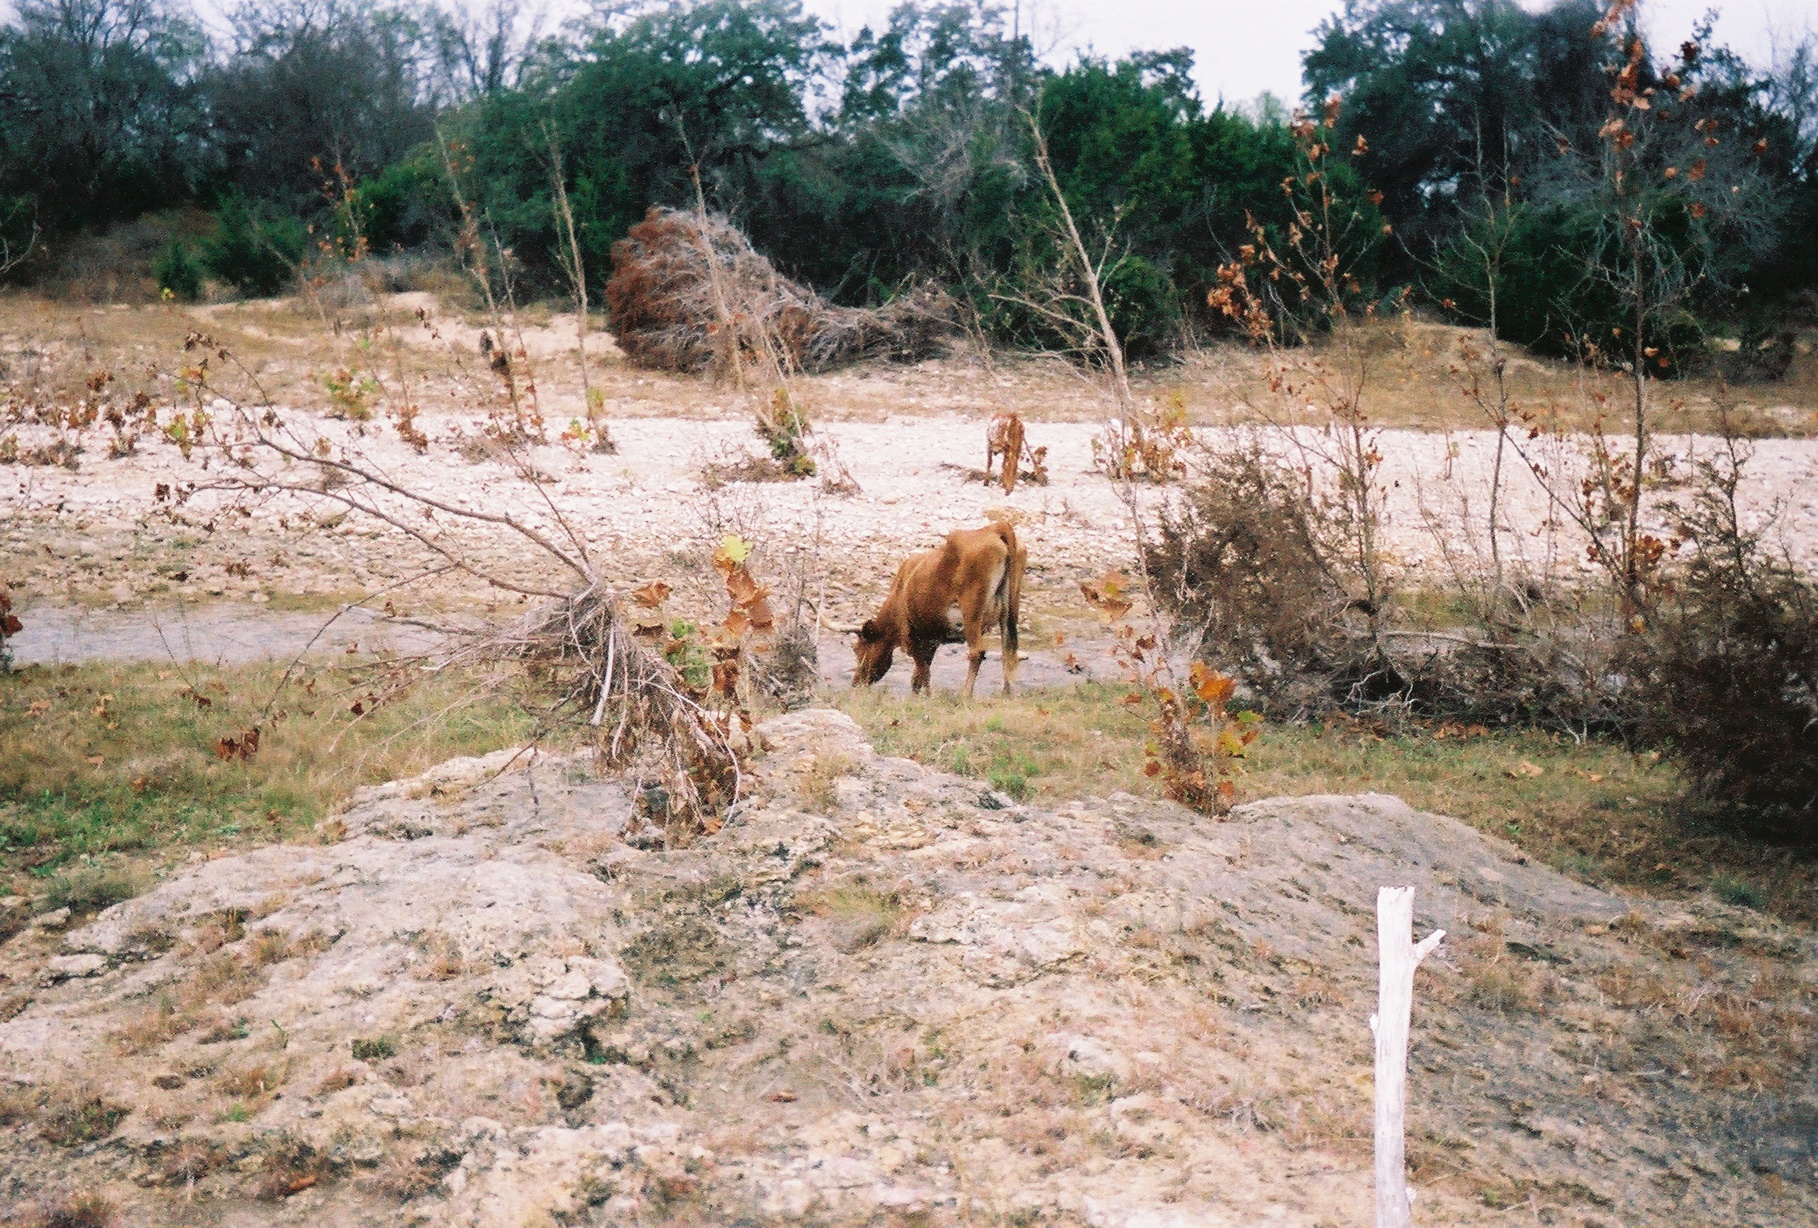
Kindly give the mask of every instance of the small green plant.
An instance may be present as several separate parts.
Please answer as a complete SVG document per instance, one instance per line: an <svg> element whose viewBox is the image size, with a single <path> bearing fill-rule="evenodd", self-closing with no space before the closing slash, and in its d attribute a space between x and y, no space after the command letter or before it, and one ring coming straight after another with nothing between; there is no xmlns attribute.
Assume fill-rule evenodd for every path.
<svg viewBox="0 0 1818 1228"><path fill-rule="evenodd" d="M396 1055L395 1041L387 1035L371 1038L356 1038L351 1043L352 1056L357 1060L371 1063L387 1059Z"/></svg>
<svg viewBox="0 0 1818 1228"><path fill-rule="evenodd" d="M203 270L182 240L174 239L159 256L154 265L154 279L163 297L192 302L201 298L203 289Z"/></svg>
<svg viewBox="0 0 1818 1228"><path fill-rule="evenodd" d="M1020 802L1026 800L1031 791L1027 777L1022 772L1003 768L993 768L989 773L987 779L992 788L1003 793Z"/></svg>
<svg viewBox="0 0 1818 1228"><path fill-rule="evenodd" d="M1073 1079L1073 1089L1080 1103L1085 1106L1095 1106L1108 1100L1115 1083L1115 1077L1106 1071L1101 1073L1076 1075Z"/></svg>
<svg viewBox="0 0 1818 1228"><path fill-rule="evenodd" d="M808 451L808 438L811 428L808 417L786 387L777 387L768 406L762 407L757 416L757 429L773 456L789 477L804 478L814 476L817 467Z"/></svg>
<svg viewBox="0 0 1818 1228"><path fill-rule="evenodd" d="M695 635L699 628L694 623L678 618L672 620L668 626L669 640L663 647L664 657L682 676L687 685L698 690L704 690L712 680L712 668Z"/></svg>
<svg viewBox="0 0 1818 1228"><path fill-rule="evenodd" d="M1761 908L1765 902L1764 894L1754 885L1742 880L1724 877L1713 879L1711 886L1712 890L1722 901L1736 906L1757 909Z"/></svg>
<svg viewBox="0 0 1818 1228"><path fill-rule="evenodd" d="M368 421L373 417L372 401L383 389L372 376L342 367L322 379L330 404L329 412L332 417L354 421Z"/></svg>

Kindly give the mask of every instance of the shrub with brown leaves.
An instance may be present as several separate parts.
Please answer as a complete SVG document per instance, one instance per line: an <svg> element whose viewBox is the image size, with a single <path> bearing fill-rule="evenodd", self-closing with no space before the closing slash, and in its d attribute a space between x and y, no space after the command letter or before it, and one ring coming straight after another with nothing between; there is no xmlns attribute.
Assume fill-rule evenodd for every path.
<svg viewBox="0 0 1818 1228"><path fill-rule="evenodd" d="M1694 806L1719 823L1779 839L1818 841L1818 586L1769 549L1759 528L1746 527L1736 497L1748 450L1733 436L1715 457L1701 466L1697 494L1679 528L1690 548L1685 562L1671 574L1670 592L1652 609L1646 633L1630 641L1626 664L1640 684L1640 738L1669 749L1688 775Z"/></svg>

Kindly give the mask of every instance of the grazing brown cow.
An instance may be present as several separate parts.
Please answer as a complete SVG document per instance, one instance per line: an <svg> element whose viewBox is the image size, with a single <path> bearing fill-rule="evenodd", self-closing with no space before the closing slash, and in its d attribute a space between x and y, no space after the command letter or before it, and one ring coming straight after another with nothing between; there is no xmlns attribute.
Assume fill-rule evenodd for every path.
<svg viewBox="0 0 1818 1228"><path fill-rule="evenodd" d="M1001 627L1004 693L1010 693L1018 660L1018 616L1026 554L1010 524L995 524L979 529L953 531L939 549L913 555L901 565L880 612L857 629L853 686L868 686L884 678L899 647L913 659L912 693L929 690L931 663L940 645L963 638L950 623L949 607L959 605L969 657L964 695L971 698L984 651L981 641L989 626Z"/></svg>
<svg viewBox="0 0 1818 1228"><path fill-rule="evenodd" d="M1006 493L1012 493L1017 480L1025 444L1025 427L1019 416L1013 413L1004 413L993 416L988 426L987 437L987 462L985 468L985 482L990 483L993 460L1000 454L1004 457L1001 475L1001 482Z"/></svg>

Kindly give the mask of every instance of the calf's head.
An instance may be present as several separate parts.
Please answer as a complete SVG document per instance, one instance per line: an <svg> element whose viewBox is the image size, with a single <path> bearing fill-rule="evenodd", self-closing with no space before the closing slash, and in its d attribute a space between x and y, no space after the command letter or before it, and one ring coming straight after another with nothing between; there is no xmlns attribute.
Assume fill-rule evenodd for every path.
<svg viewBox="0 0 1818 1228"><path fill-rule="evenodd" d="M857 631L854 645L855 665L852 686L857 687L868 686L882 679L891 666L895 648L894 639L873 619L865 622Z"/></svg>

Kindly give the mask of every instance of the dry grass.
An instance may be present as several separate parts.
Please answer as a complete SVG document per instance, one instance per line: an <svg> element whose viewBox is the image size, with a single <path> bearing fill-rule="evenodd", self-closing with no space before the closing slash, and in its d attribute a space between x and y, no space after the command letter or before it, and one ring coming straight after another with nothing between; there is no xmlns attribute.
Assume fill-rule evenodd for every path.
<svg viewBox="0 0 1818 1228"><path fill-rule="evenodd" d="M447 934L431 933L421 937L419 944L424 958L415 966L415 973L420 978L437 981L449 980L465 975L470 967L457 942Z"/></svg>
<svg viewBox="0 0 1818 1228"><path fill-rule="evenodd" d="M265 969L284 960L316 954L327 947L326 937L314 932L292 938L267 927L247 937L241 914L232 910L218 914L197 926L188 942L188 953L201 956L187 977L153 995L115 1031L115 1041L128 1054L145 1053L206 1025L213 1025L209 1035L225 1039L244 1035L246 1024L221 1011L252 996L263 986ZM234 1091L221 1084L224 1094L246 1097L280 1086L283 1080L280 1066L260 1066L227 1077L260 1088L257 1092Z"/></svg>
<svg viewBox="0 0 1818 1228"><path fill-rule="evenodd" d="M435 313L445 339L436 341L416 321L417 295L319 312L305 299L285 299L205 306L96 307L15 293L0 295L0 378L42 394L73 396L97 368L116 372L116 390L129 397L149 367L180 365L183 339L191 331L209 332L252 369L277 402L329 412L332 398L322 379L355 355L353 341L380 325L397 330L395 350L386 332L366 356L382 377L404 372L423 411L466 413L470 407L445 346L450 338L462 347L465 362L477 361L477 332L489 322L444 294ZM1030 422L1098 420L1106 410L1093 398L1080 396L1077 375L1059 364L994 354L987 370L961 355L927 368L865 367L797 378L796 389L822 420L877 420L919 405L1014 411ZM1482 427L1482 415L1459 393L1466 380L1458 372L1469 346L1484 347L1482 334L1413 319L1380 323L1367 334L1373 368L1366 409L1378 425L1433 429ZM1221 344L1132 375L1138 398L1182 405L1195 426L1245 417L1265 374L1263 357L1237 344ZM709 379L633 369L614 356L592 359L591 380L609 417L718 416L725 396ZM1511 390L1519 402L1546 412L1566 427L1588 427L1595 418L1587 392L1620 392L1618 375L1595 376L1582 387L1580 373L1566 364L1516 355L1510 363ZM1818 435L1818 360L1809 343L1785 380L1741 389L1745 425L1753 434ZM571 326L533 310L522 314L548 421L585 417ZM1660 385L1663 431L1707 429L1715 422L1715 380L1702 377ZM1294 358L1318 361L1318 346Z"/></svg>
<svg viewBox="0 0 1818 1228"><path fill-rule="evenodd" d="M357 1085L363 1081L365 1076L357 1069L350 1067L342 1067L325 1077L313 1094L319 1097L329 1095Z"/></svg>
<svg viewBox="0 0 1818 1228"><path fill-rule="evenodd" d="M1473 369L1488 374L1488 332L1435 323L1412 316L1373 324L1360 335L1371 368L1363 405L1374 425L1432 430L1489 428L1484 416L1463 394ZM1519 347L1503 346L1508 355L1507 380L1512 403L1528 408L1545 425L1571 430L1586 430L1610 412L1599 404L1620 405L1633 388L1620 371L1586 372L1561 361L1528 355ZM1180 394L1195 424L1244 422L1253 418L1248 406L1268 403L1264 357L1236 346L1217 346L1188 357L1184 376L1157 369L1147 382ZM1741 401L1740 429L1750 435L1808 437L1818 434L1818 354L1809 336L1791 370L1781 381L1730 389L1728 395ZM1715 373L1656 384L1654 392L1661 414L1657 429L1670 433L1718 430L1716 399L1723 391ZM1311 371L1326 359L1325 347L1318 343L1288 355L1290 361Z"/></svg>
<svg viewBox="0 0 1818 1228"><path fill-rule="evenodd" d="M218 1143L196 1139L184 1139L157 1153L153 1168L153 1182L168 1186L189 1186L228 1162L228 1151Z"/></svg>
<svg viewBox="0 0 1818 1228"><path fill-rule="evenodd" d="M824 814L834 813L838 805L837 785L839 781L852 773L855 766L845 755L823 751L805 756L798 766L796 793L799 802L805 809Z"/></svg>
<svg viewBox="0 0 1818 1228"><path fill-rule="evenodd" d="M265 1140L262 1147L263 1159L254 1190L256 1197L264 1201L280 1201L337 1175L329 1157L300 1139L280 1134Z"/></svg>
<svg viewBox="0 0 1818 1228"><path fill-rule="evenodd" d="M818 891L797 895L794 906L828 920L833 928L835 946L848 952L872 945L887 937L900 937L906 933L912 914L897 892L879 889L857 880L830 885Z"/></svg>
<svg viewBox="0 0 1818 1228"><path fill-rule="evenodd" d="M1669 895L1721 890L1732 902L1754 901L1769 912L1794 920L1818 920L1818 866L1811 858L1703 828L1681 811L1677 776L1670 764L1596 739L1584 743L1538 730L1472 732L1412 723L1393 729L1342 717L1318 724L1263 727L1238 780L1239 800L1330 793L1392 793L1418 808L1459 818L1576 877ZM1018 784L1041 805L1120 791L1158 797L1154 784L1142 775L1147 727L1120 702L1125 688L1085 684L1073 688L969 704L949 693L910 699L875 691L830 690L822 698L858 719L880 753L907 757L936 768L990 781L1001 789Z"/></svg>
<svg viewBox="0 0 1818 1228"><path fill-rule="evenodd" d="M1471 931L1453 943L1449 957L1455 961L1462 976L1462 998L1470 1004L1496 1013L1526 1012L1544 1014L1560 992L1559 978L1548 963L1532 961L1511 950L1505 936L1506 918L1499 914L1473 921ZM1449 980L1441 982L1449 988L1457 984Z"/></svg>
<svg viewBox="0 0 1818 1228"><path fill-rule="evenodd" d="M241 1102L258 1102L270 1096L283 1086L288 1077L287 1064L281 1061L253 1063L224 1074L215 1080L215 1089L222 1095Z"/></svg>
<svg viewBox="0 0 1818 1228"><path fill-rule="evenodd" d="M32 1115L44 1139L59 1146L72 1147L105 1138L112 1134L130 1110L126 1107L111 1102L95 1089L79 1085L61 1085L50 1088Z"/></svg>
<svg viewBox="0 0 1818 1228"><path fill-rule="evenodd" d="M110 1228L118 1222L117 1210L112 1200L97 1191L72 1194L44 1201L19 1221L21 1228Z"/></svg>

